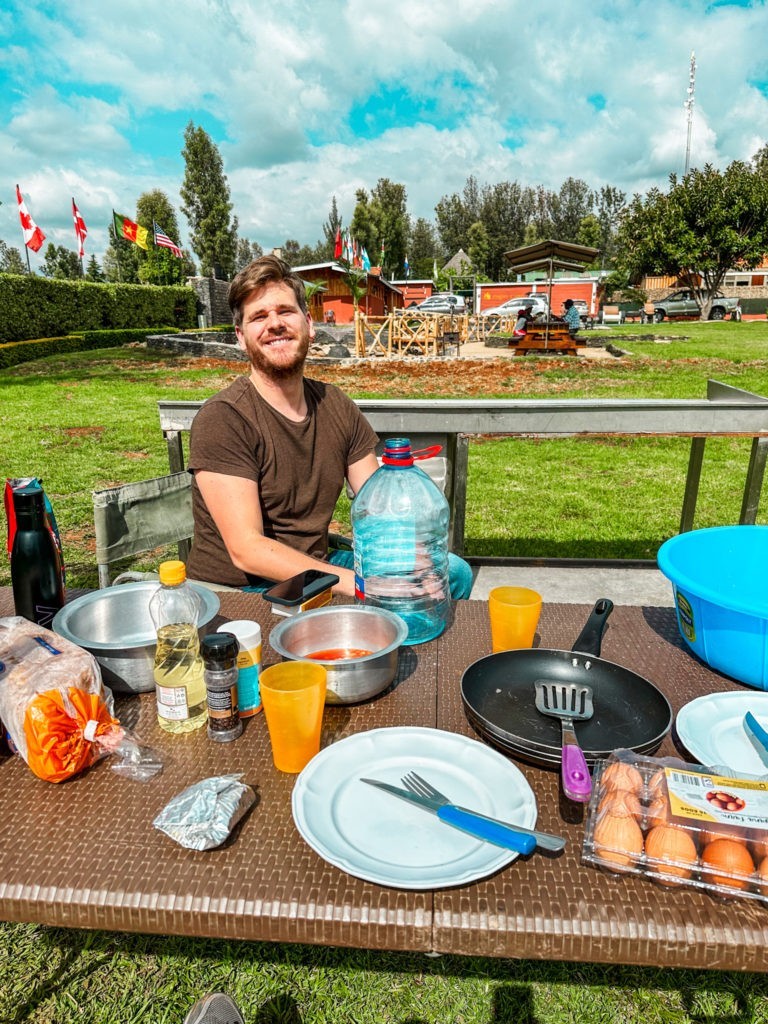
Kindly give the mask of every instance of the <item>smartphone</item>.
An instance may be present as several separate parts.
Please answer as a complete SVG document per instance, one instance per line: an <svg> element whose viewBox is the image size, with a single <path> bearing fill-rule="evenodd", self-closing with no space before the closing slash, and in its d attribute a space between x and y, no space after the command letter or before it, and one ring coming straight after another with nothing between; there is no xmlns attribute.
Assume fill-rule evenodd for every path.
<svg viewBox="0 0 768 1024"><path fill-rule="evenodd" d="M304 571L290 578L275 585L264 592L264 598L271 601L273 605L288 606L303 605L312 598L326 590L330 591L333 586L339 582L339 577L334 574L312 569Z"/></svg>

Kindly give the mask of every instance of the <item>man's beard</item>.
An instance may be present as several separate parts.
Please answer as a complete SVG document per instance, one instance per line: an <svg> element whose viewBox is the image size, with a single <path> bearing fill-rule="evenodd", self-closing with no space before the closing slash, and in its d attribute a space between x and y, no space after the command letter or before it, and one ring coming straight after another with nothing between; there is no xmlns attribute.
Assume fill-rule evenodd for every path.
<svg viewBox="0 0 768 1024"><path fill-rule="evenodd" d="M309 350L310 340L308 329L304 328L299 337L300 346L291 359L281 363L276 363L270 360L268 352L260 346L246 346L247 353L253 368L267 378L277 381L286 380L301 374Z"/></svg>

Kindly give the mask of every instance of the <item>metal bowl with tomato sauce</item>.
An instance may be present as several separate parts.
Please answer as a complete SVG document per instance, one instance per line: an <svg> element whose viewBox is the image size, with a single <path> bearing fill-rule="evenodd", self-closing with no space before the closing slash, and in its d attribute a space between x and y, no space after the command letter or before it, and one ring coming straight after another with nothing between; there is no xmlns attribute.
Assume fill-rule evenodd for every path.
<svg viewBox="0 0 768 1024"><path fill-rule="evenodd" d="M327 607L298 614L282 621L270 632L269 643L275 652L287 660L312 660L324 665L327 671L327 685L326 704L351 704L367 700L380 694L390 686L397 674L400 649L407 635L407 626L399 616L383 609L351 605Z"/></svg>

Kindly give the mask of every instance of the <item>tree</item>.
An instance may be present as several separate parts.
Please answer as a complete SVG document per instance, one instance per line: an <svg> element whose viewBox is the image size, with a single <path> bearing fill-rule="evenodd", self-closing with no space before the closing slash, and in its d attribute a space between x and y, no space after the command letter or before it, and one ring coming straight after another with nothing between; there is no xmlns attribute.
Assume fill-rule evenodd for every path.
<svg viewBox="0 0 768 1024"><path fill-rule="evenodd" d="M341 232L342 226L342 220L337 207L336 197L334 194L332 201L328 219L323 225L323 231L325 239L324 254L323 259L318 261L321 262L332 260L334 252L337 232Z"/></svg>
<svg viewBox="0 0 768 1024"><path fill-rule="evenodd" d="M182 209L190 224L192 247L199 258L201 273L206 276L216 273L227 278L232 277L235 267L238 221L232 214L229 186L218 149L204 129L197 127L190 121L184 133L185 144L182 153L185 160L185 174L181 189Z"/></svg>
<svg viewBox="0 0 768 1024"><path fill-rule="evenodd" d="M250 242L248 239L238 238L236 247L235 266L235 272L238 272L246 267L254 260L263 255L263 248L256 242Z"/></svg>
<svg viewBox="0 0 768 1024"><path fill-rule="evenodd" d="M92 254L88 261L85 273L85 278L91 282L100 283L105 281L105 276L94 254Z"/></svg>
<svg viewBox="0 0 768 1024"><path fill-rule="evenodd" d="M584 217L592 212L592 193L585 180L568 177L561 186L558 192L549 194L549 218L551 222L551 237L568 242L577 242L579 228Z"/></svg>
<svg viewBox="0 0 768 1024"><path fill-rule="evenodd" d="M9 246L2 240L0 240L0 272L11 274L27 274L27 267L19 251L16 247Z"/></svg>
<svg viewBox="0 0 768 1024"><path fill-rule="evenodd" d="M468 234L468 255L475 273L484 276L486 272L486 266L489 258L490 244L487 230L483 222L479 221L470 227Z"/></svg>
<svg viewBox="0 0 768 1024"><path fill-rule="evenodd" d="M435 208L437 228L443 251L450 257L461 248L468 249L468 232L471 225L481 219L480 198L478 184L473 175L467 179L461 195L444 196L438 202Z"/></svg>
<svg viewBox="0 0 768 1024"><path fill-rule="evenodd" d="M591 213L583 217L580 223L576 239L577 244L601 250L602 230L598 217ZM597 258L592 264L586 265L590 267L600 266L601 257L599 254Z"/></svg>
<svg viewBox="0 0 768 1024"><path fill-rule="evenodd" d="M372 218L377 227L380 241L385 247L385 256L382 274L387 270L391 276L402 272L406 251L410 221L407 211L407 193L404 185L393 182L387 178L383 178L378 181L371 194L371 210Z"/></svg>
<svg viewBox="0 0 768 1024"><path fill-rule="evenodd" d="M488 238L488 253L485 263L485 272L493 280L500 280L507 274L507 265L504 257L504 253L523 244L526 226L532 211L534 198L533 190L527 187L523 188L516 182L503 182L495 185L483 187L481 194L481 221L486 230Z"/></svg>
<svg viewBox="0 0 768 1024"><path fill-rule="evenodd" d="M432 276L434 260L438 251L436 232L434 226L424 218L419 218L412 223L408 241L408 253L411 276L416 279L427 279Z"/></svg>
<svg viewBox="0 0 768 1024"><path fill-rule="evenodd" d="M175 242L179 245L180 235L176 213L166 194L162 190L154 189L141 195L137 201L136 214L136 221L148 230L149 235L148 250L139 248L137 254L137 271L139 280L143 283L159 285L174 285L183 284L190 275L187 259L175 256L168 248L153 245L155 223Z"/></svg>
<svg viewBox="0 0 768 1024"><path fill-rule="evenodd" d="M712 298L721 286L726 272L734 266L749 269L759 265L768 248L768 176L741 161L734 161L723 173L707 164L703 170L693 169L681 179L671 174L669 191L664 193L654 187L644 199L637 194L630 203L619 232L621 262L636 279L647 272L679 275L690 289L701 310L701 319L708 319Z"/></svg>
<svg viewBox="0 0 768 1024"><path fill-rule="evenodd" d="M617 234L622 214L626 204L626 193L610 185L605 185L600 188L593 198L597 218L600 224L601 232L599 246L601 250L601 260L602 264L614 262L616 252Z"/></svg>
<svg viewBox="0 0 768 1024"><path fill-rule="evenodd" d="M82 276L82 271L80 259L77 253L65 247L49 243L46 249L41 271L44 276L57 279L75 280Z"/></svg>
<svg viewBox="0 0 768 1024"><path fill-rule="evenodd" d="M755 170L760 173L768 176L768 143L765 143L752 159L752 164Z"/></svg>
<svg viewBox="0 0 768 1024"><path fill-rule="evenodd" d="M105 252L103 262L103 272L108 282L120 282L130 284L136 284L140 283L138 275L139 247L126 239L117 236L114 229L114 223L110 222L108 229L109 243Z"/></svg>
<svg viewBox="0 0 768 1024"><path fill-rule="evenodd" d="M368 193L363 189L357 189L356 194L356 204L350 225L350 233L366 250L374 263L376 260L376 255L380 250L382 238L379 225L376 221Z"/></svg>

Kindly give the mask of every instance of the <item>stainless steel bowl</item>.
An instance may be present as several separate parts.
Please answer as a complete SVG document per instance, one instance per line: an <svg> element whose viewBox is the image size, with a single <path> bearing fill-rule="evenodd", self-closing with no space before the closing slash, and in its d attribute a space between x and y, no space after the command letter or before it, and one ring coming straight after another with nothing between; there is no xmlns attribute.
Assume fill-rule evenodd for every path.
<svg viewBox="0 0 768 1024"><path fill-rule="evenodd" d="M276 653L289 660L308 660L311 653L339 648L356 648L373 652L363 657L340 660L310 659L327 668L327 687L326 704L349 704L366 700L383 692L392 682L397 674L399 649L407 636L407 626L400 617L383 609L354 606L337 606L308 611L286 619L272 630L268 641Z"/></svg>
<svg viewBox="0 0 768 1024"><path fill-rule="evenodd" d="M93 654L101 667L104 683L116 691L126 693L140 693L154 690L153 666L156 643L156 633L149 611L149 603L159 584L153 580L113 586L86 594L65 605L53 618L52 630ZM218 612L220 604L218 596L213 591L191 583L201 600L198 628L211 621Z"/></svg>

